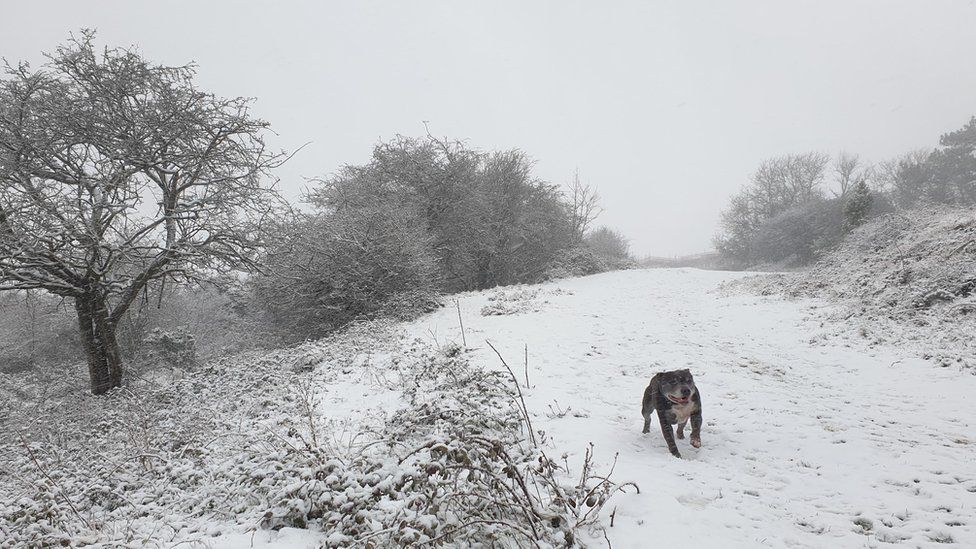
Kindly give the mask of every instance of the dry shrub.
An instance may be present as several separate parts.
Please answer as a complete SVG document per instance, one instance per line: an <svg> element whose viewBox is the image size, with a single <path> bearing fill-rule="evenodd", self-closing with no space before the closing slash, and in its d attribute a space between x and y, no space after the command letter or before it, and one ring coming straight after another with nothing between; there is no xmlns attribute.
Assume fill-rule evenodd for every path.
<svg viewBox="0 0 976 549"><path fill-rule="evenodd" d="M161 546L202 540L219 531L292 526L323 531L329 547L450 546L579 547L581 537L601 528L600 511L614 493L627 487L595 472L589 451L582 471L571 472L529 441L509 378L471 364L463 350L440 351L423 342L406 339L388 323L362 323L322 341L290 349L215 360L166 385L142 381L97 398L65 385L21 375L3 377L0 387L21 387L18 391L0 389L0 436L14 443L0 446L0 485L0 547L93 543ZM324 416L320 398L342 382L367 387L374 395L399 391L399 397L355 420Z"/></svg>

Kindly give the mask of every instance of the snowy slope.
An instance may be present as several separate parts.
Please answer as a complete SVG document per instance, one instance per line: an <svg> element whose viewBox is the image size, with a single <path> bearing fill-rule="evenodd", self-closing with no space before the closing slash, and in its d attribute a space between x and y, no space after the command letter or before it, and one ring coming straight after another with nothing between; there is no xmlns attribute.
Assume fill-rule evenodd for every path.
<svg viewBox="0 0 976 549"><path fill-rule="evenodd" d="M729 290L744 290L751 293L824 298L841 305L832 311L834 317L845 321L833 323L836 335L866 339L879 344L894 343L904 348L911 347L915 355L947 368L967 368L976 375L976 258L976 215L972 208L942 207L892 212L878 217L851 232L840 244L807 269L790 273L747 278L729 285ZM852 325L859 327L856 331L848 329Z"/></svg>
<svg viewBox="0 0 976 549"><path fill-rule="evenodd" d="M571 463L578 462L587 443L592 442L600 465L608 466L619 452L614 478L638 482L642 493L617 496L614 526L607 530L614 549L680 545L687 547L887 547L891 543L930 548L952 541L961 547L976 547L976 377L951 369L938 369L892 346L863 346L822 335L837 332L837 326L824 326L815 310L829 305L816 301L785 301L777 297L725 296L716 287L740 274L679 269L616 272L533 287L458 296L468 345L485 364L499 363L484 341L491 340L521 377L524 348L527 344L530 383L526 397L535 428L545 431L550 455L567 452ZM650 435L641 435L640 394L654 371L691 367L704 400L703 448L697 450L678 440L684 459L674 459L669 453L654 421ZM462 340L456 308L448 307L409 326L417 336L441 343ZM485 307L500 313L513 308L514 314L482 316Z"/></svg>

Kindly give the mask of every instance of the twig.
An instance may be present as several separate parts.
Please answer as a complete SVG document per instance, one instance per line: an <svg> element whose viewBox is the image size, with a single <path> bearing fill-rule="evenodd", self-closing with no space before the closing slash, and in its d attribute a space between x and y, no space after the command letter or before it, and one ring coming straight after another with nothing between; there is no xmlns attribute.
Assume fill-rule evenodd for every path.
<svg viewBox="0 0 976 549"><path fill-rule="evenodd" d="M420 544L422 546L431 546L442 540L454 535L468 527L480 524L485 524L503 526L510 528L515 532L519 533L524 536L527 540L531 542L534 547L541 547L536 539L522 528L506 521L482 519L469 521L443 533L440 535Z"/></svg>
<svg viewBox="0 0 976 549"><path fill-rule="evenodd" d="M525 499L533 515L544 519L548 516L535 509L532 503L531 495L525 483L525 478L518 471L517 465L508 454L499 442L477 436L473 436L469 440L476 441L487 447L495 450L516 475L514 477L520 486L525 497ZM530 523L531 528L535 531L534 524Z"/></svg>
<svg viewBox="0 0 976 549"><path fill-rule="evenodd" d="M368 533L368 534L363 535L355 540L357 543L361 543L370 538L397 530L397 527L390 527Z"/></svg>
<svg viewBox="0 0 976 549"><path fill-rule="evenodd" d="M524 397L517 379L512 370L499 352L489 340L485 341L496 354L509 373L514 383L517 390L518 396L521 402L521 409L528 429L530 441L532 442L533 446L537 446L537 443L525 402Z"/></svg>
<svg viewBox="0 0 976 549"><path fill-rule="evenodd" d="M567 407L565 410L561 408L557 400L554 399L555 407L551 404L547 405L550 410L550 414L546 414L551 418L562 418L566 416L569 411L571 411L571 407Z"/></svg>
<svg viewBox="0 0 976 549"><path fill-rule="evenodd" d="M316 403L312 379L307 379L304 382L300 381L295 384L295 390L299 401L300 411L307 423L311 439L311 446L306 441L306 446L313 448L318 448L317 435L317 431L315 423L315 409Z"/></svg>
<svg viewBox="0 0 976 549"><path fill-rule="evenodd" d="M528 372L528 353L527 344L525 344L524 357L524 373L525 377L526 389L530 389L530 386Z"/></svg>
<svg viewBox="0 0 976 549"><path fill-rule="evenodd" d="M966 249L972 244L976 244L976 239L971 239L955 249L950 253L948 257L951 257L957 253Z"/></svg>
<svg viewBox="0 0 976 549"><path fill-rule="evenodd" d="M610 527L612 528L614 525L615 516L617 511L616 505L610 515Z"/></svg>
<svg viewBox="0 0 976 549"><path fill-rule="evenodd" d="M459 302L459 299L454 299L455 303L462 337L462 342L465 348L467 347L465 333Z"/></svg>

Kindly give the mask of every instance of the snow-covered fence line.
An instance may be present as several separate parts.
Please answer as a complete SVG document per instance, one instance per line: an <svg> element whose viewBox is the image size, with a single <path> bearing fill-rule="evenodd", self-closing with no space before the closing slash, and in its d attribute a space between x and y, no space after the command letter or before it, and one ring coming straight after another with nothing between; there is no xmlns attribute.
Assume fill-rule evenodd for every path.
<svg viewBox="0 0 976 549"><path fill-rule="evenodd" d="M145 380L96 398L53 376L3 375L0 392L0 438L7 442L0 447L0 547L97 543L166 546L252 529L305 528L321 531L328 547L443 546L491 546L570 547L602 528L601 511L616 491L631 489L596 471L588 458L582 471L572 471L529 442L515 403L515 389L508 377L470 362L464 349L452 346L440 349L420 340L408 340L391 323L363 323L325 340L271 353L253 353L212 361L167 384ZM363 398L340 408L356 408L358 414L325 405L325 396L350 393L348 386L362 387Z"/></svg>

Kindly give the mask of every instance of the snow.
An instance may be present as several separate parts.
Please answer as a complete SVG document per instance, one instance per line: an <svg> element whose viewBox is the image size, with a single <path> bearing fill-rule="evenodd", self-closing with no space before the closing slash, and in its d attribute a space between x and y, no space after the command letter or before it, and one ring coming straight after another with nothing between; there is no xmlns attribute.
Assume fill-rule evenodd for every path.
<svg viewBox="0 0 976 549"><path fill-rule="evenodd" d="M837 327L823 325L819 311L832 305L816 300L785 301L781 298L726 294L717 287L744 274L677 269L624 271L550 283L539 289L546 302L509 316L480 315L482 308L498 301L490 292L458 296L466 338L477 359L487 364L499 362L483 341L489 338L522 377L524 345L528 346L530 389L523 389L535 428L545 431L551 455L565 452L578 461L587 443L594 443L598 461L607 466L618 453L614 477L638 483L642 494L617 495L614 526L606 530L615 549L677 544L689 547L870 547L882 542L928 547L950 539L963 547L976 547L976 418L969 398L976 393L976 377L951 369L936 368L899 348L816 337ZM658 370L691 368L702 395L704 420L701 450L678 440L683 460L670 456L655 420L649 435L641 435L640 396L650 377ZM409 328L416 334L436 333L446 340L462 340L454 307L421 319Z"/></svg>
<svg viewBox="0 0 976 549"><path fill-rule="evenodd" d="M291 528L284 528L278 531L268 530L256 530L249 532L241 533L225 534L200 543L212 549L239 549L243 548L262 549L278 549L282 548L297 549L316 549L321 546L322 540L321 534L310 530Z"/></svg>
<svg viewBox="0 0 976 549"><path fill-rule="evenodd" d="M823 310L833 329L831 335L846 338L865 339L877 344L892 343L906 349L913 348L915 355L947 368L967 368L976 375L976 308L976 217L971 209L943 206L885 214L858 228L810 268L794 273L748 278L729 285L730 292L745 289L754 293L826 298L838 306Z"/></svg>
<svg viewBox="0 0 976 549"><path fill-rule="evenodd" d="M498 349L521 384L527 408L544 454L570 467L563 484L572 489L591 442L596 472L641 487L614 495L602 510L601 523L614 549L677 545L694 548L943 546L976 547L976 418L969 398L976 393L976 376L919 359L913 347L859 337L857 326L833 319L836 302L729 293L726 284L749 274L677 269L621 271L536 285L457 295L464 335L454 303L407 325L359 326L343 336L269 354L227 358L175 382L173 390L133 387L133 392L98 398L9 376L0 382L0 436L15 436L31 413L42 414L29 427L38 456L65 455L67 462L45 461L78 506L98 499L103 522L123 524L154 546L252 547L267 549L319 546L347 539L345 532L289 527L269 531L267 517L300 516L313 501L327 510L355 501L368 523L404 511L416 533L435 528L434 515L407 512L418 492L368 505L369 485L384 491L449 454L448 449L414 464L384 455L374 441L402 434L400 449L441 435L441 423L417 433L423 415L449 415L462 426L476 420L476 395L450 395L417 364L471 364L473 369L452 375L478 377L478 368L504 371L488 340ZM690 367L703 398L702 448L678 440L683 459L671 457L655 420L650 433L642 436L641 395L653 372ZM4 531L4 510L32 509L16 501L35 494L24 481L37 473L16 443L0 445L0 462L10 461L9 476L0 471L0 484L17 481L17 493L0 493L0 539ZM110 431L87 432L92 417L105 417L106 426L132 417L124 434L146 436L134 450ZM77 520L48 492L51 503L39 505L78 530ZM328 457L288 450L314 434ZM121 472L90 474L86 460L104 458ZM593 530L588 545L606 547L602 532ZM128 503L107 504L119 485ZM94 454L84 451L89 435L102 444ZM371 464L368 475L354 468L360 458ZM90 486L92 478L102 479L105 495ZM131 458L133 453L160 456L146 461ZM45 446L48 434L60 436L56 445ZM482 399L498 408L495 392ZM468 350L450 359L464 340ZM128 524L133 508L144 514ZM104 532L85 538L102 543ZM314 426L302 415L313 409ZM507 415L488 419L503 426Z"/></svg>

